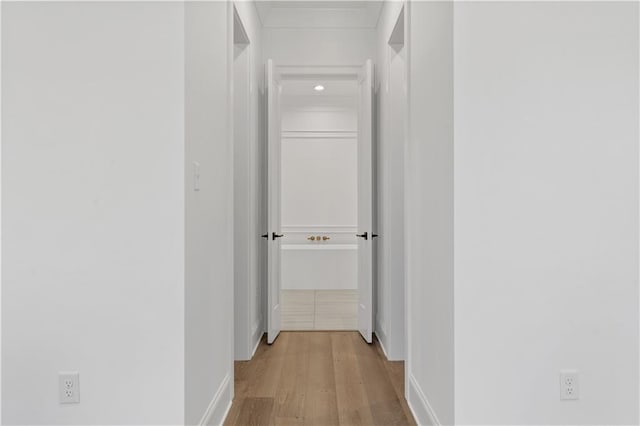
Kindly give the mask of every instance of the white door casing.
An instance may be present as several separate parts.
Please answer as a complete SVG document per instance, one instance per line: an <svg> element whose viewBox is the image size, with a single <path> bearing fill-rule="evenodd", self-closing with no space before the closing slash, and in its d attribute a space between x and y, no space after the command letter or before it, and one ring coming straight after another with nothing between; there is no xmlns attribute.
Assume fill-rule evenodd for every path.
<svg viewBox="0 0 640 426"><path fill-rule="evenodd" d="M268 231L267 235L268 243L268 314L267 343L272 344L279 335L281 328L281 214L281 128L280 110L281 86L275 67L272 60L268 60L266 73L267 85L267 164L267 187L268 201L267 212Z"/></svg>
<svg viewBox="0 0 640 426"><path fill-rule="evenodd" d="M373 114L372 104L373 100L373 66L371 60L367 60L361 71L359 78L358 138L358 255L358 329L362 336L368 343L372 343L373 321L373 287L372 283L373 277L373 171L372 144Z"/></svg>

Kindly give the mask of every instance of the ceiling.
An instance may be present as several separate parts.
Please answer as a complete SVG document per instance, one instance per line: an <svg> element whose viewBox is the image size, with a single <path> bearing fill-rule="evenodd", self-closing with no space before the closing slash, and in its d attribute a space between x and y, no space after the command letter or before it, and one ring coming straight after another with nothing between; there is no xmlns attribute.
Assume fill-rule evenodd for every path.
<svg viewBox="0 0 640 426"><path fill-rule="evenodd" d="M350 0L336 1L301 0L279 1L262 1L258 0L255 4L263 26L269 28L376 28L382 5L382 1L354 1Z"/></svg>

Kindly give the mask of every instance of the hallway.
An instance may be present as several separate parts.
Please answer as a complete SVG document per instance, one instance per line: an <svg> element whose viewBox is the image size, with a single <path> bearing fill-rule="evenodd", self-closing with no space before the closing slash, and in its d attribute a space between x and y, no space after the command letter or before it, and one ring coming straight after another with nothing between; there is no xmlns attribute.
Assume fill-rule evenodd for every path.
<svg viewBox="0 0 640 426"><path fill-rule="evenodd" d="M404 379L404 363L387 361L378 342L368 346L357 332L282 332L274 344L269 346L264 338L251 361L235 362L235 398L224 425L415 425L403 396Z"/></svg>
<svg viewBox="0 0 640 426"><path fill-rule="evenodd" d="M191 426L250 425L640 425L640 1L228 0L194 1L0 1L0 425L187 425Z"/></svg>

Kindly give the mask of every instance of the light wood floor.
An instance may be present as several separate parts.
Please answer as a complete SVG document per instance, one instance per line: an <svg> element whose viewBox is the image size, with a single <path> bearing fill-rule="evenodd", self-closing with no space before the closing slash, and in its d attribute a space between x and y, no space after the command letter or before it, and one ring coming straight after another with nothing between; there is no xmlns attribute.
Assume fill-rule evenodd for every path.
<svg viewBox="0 0 640 426"><path fill-rule="evenodd" d="M387 361L378 343L367 345L357 332L309 332L282 332L274 344L269 347L263 339L252 361L235 363L235 398L224 425L314 425L318 426L333 425L416 425L403 397L403 362L393 362Z"/></svg>

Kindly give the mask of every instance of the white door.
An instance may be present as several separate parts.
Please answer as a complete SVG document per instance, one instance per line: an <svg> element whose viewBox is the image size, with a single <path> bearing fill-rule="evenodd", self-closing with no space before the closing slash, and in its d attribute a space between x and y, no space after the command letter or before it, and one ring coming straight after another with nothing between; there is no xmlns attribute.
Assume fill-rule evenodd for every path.
<svg viewBox="0 0 640 426"><path fill-rule="evenodd" d="M371 59L366 61L359 78L358 152L358 262L358 291L359 295L358 310L358 330L368 343L372 343L373 321L372 297L373 261L373 203L372 134L373 121L372 112L373 72Z"/></svg>
<svg viewBox="0 0 640 426"><path fill-rule="evenodd" d="M270 344L274 342L281 330L281 260L281 216L280 212L281 200L281 141L280 108L281 86L272 60L267 61L267 120L268 126L267 161L268 229L267 237L268 243L268 316L267 342Z"/></svg>

